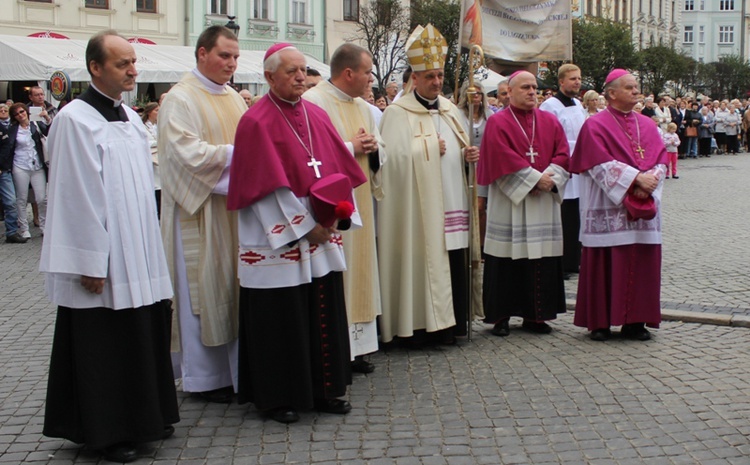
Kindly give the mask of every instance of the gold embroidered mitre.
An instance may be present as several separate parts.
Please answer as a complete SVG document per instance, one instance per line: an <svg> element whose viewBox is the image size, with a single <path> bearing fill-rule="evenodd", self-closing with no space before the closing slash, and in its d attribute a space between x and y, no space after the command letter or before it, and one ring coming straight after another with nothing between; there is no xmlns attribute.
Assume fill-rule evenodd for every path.
<svg viewBox="0 0 750 465"><path fill-rule="evenodd" d="M443 69L445 64L448 48L446 40L442 35L431 23L424 27L418 25L406 41L406 51L407 59L413 71L421 71L437 69Z"/></svg>

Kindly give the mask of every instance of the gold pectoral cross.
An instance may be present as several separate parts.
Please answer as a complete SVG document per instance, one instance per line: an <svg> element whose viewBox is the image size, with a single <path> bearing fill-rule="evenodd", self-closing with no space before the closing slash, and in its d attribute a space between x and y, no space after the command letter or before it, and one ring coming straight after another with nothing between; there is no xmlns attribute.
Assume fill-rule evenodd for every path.
<svg viewBox="0 0 750 465"><path fill-rule="evenodd" d="M635 151L639 153L641 159L642 158L643 160L644 156L643 153L644 155L645 150L639 145L637 149Z"/></svg>

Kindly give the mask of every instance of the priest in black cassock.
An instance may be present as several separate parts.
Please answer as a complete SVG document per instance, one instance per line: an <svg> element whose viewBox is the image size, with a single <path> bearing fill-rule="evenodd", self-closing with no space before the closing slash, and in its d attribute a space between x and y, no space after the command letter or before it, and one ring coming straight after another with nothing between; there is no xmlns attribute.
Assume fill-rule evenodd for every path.
<svg viewBox="0 0 750 465"><path fill-rule="evenodd" d="M291 45L282 43L272 46L264 57L264 73L271 91L243 115L236 133L227 204L230 210L239 210L239 242L240 316L238 402L254 402L257 409L276 421L290 423L299 420L299 411L313 408L326 413L347 414L352 407L342 397L351 381L350 352L342 272L346 267L342 236L329 212L316 209L316 197L310 194L321 184L337 178L347 187L340 189L341 199L353 202L352 189L364 183L366 178L323 109L300 98L305 89L306 65L304 55ZM349 222L355 227L362 225L356 210Z"/></svg>
<svg viewBox="0 0 750 465"><path fill-rule="evenodd" d="M123 463L137 460L139 443L161 440L171 435L179 418L169 347L171 318L169 300L173 295L157 219L150 148L147 133L138 115L122 103L121 93L135 88L136 56L133 47L113 30L93 35L86 48L86 62L92 80L89 89L65 107L57 116L47 139L50 153L49 206L39 271L46 272L46 288L50 300L58 306L50 366L43 435L85 444L89 449L101 450L107 460Z"/></svg>

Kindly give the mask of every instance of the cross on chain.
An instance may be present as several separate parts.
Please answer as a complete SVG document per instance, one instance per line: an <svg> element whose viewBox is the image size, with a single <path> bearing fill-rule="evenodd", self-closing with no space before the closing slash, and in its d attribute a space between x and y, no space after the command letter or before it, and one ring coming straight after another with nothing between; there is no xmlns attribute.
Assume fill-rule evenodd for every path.
<svg viewBox="0 0 750 465"><path fill-rule="evenodd" d="M322 165L321 161L316 160L314 156L311 156L311 161L307 163L307 165L313 168L315 172L316 178L321 178L320 172L318 167Z"/></svg>
<svg viewBox="0 0 750 465"><path fill-rule="evenodd" d="M644 155L645 150L639 145L637 149L635 151L639 153L640 156L643 160L644 156L643 153Z"/></svg>
<svg viewBox="0 0 750 465"><path fill-rule="evenodd" d="M531 158L531 163L534 163L535 161L535 157L539 155L537 151L536 153L531 145L529 148L529 152L526 153L526 156Z"/></svg>

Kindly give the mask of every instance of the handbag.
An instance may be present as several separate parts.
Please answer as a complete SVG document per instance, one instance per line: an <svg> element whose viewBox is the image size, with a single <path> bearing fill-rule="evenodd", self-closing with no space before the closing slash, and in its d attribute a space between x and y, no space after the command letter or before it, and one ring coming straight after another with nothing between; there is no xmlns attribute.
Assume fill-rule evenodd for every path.
<svg viewBox="0 0 750 465"><path fill-rule="evenodd" d="M688 126L685 130L685 136L688 137L697 137L698 135L698 131L696 127L692 126Z"/></svg>
<svg viewBox="0 0 750 465"><path fill-rule="evenodd" d="M34 123L39 134L42 148L42 155L43 161L46 166L49 166L50 161L49 159L47 143L47 136L43 134L38 124L36 122Z"/></svg>

